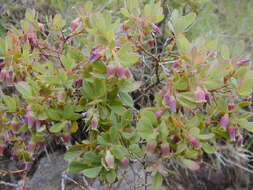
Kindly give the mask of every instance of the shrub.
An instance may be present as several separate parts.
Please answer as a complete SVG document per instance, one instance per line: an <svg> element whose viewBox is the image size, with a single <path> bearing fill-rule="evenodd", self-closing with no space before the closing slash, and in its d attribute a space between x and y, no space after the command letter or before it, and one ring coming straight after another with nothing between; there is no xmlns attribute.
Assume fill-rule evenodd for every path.
<svg viewBox="0 0 253 190"><path fill-rule="evenodd" d="M48 18L46 23L39 23L37 13L32 10L27 10L25 17L20 23L20 28L12 27L5 37L0 40L0 52L2 56L0 78L3 86L0 102L0 154L9 144L13 159L21 159L26 163L31 162L42 147L50 143L50 138L68 148L64 158L69 162L69 171L82 174L89 178L99 177L109 183L116 182L119 168L127 168L130 161L136 159L144 163L147 169L153 176L153 186L158 189L162 183L163 177L173 172L170 166L173 162L192 170L199 169L203 160L203 155L214 153L219 144L243 145L243 129L253 132L253 124L247 120L253 114L244 108L252 104L249 98L253 84L253 74L248 59L236 59L229 53L229 48L225 46L218 52L216 41L207 42L200 38L192 42L186 38L185 33L195 20L196 14L192 12L182 17L176 9L167 19L163 14L163 10L160 3L150 3L142 7L137 0L128 0L121 12L122 15L96 9L90 0L80 11L80 15L69 24L59 14ZM159 28L162 22L167 24L165 28ZM151 156L151 161L144 162ZM167 40L161 41L160 36ZM13 93L8 93L10 88Z"/></svg>

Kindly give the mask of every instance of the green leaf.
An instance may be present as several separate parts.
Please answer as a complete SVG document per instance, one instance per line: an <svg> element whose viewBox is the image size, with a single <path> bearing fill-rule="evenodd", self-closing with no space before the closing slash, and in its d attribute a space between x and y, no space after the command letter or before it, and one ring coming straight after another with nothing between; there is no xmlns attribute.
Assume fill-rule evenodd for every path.
<svg viewBox="0 0 253 190"><path fill-rule="evenodd" d="M124 153L125 148L120 145L116 145L112 146L110 150L115 158L119 160L121 160L125 157L126 153L125 151Z"/></svg>
<svg viewBox="0 0 253 190"><path fill-rule="evenodd" d="M30 97L33 96L32 90L28 83L26 82L20 82L16 84L16 88L22 95L25 99Z"/></svg>
<svg viewBox="0 0 253 190"><path fill-rule="evenodd" d="M148 119L153 126L157 125L157 121L158 122L156 117L154 113L152 111L148 111L144 110L145 111L141 111L141 118L145 118Z"/></svg>
<svg viewBox="0 0 253 190"><path fill-rule="evenodd" d="M193 170L198 170L200 168L199 164L192 160L188 159L180 158L182 159L180 159L183 165L187 168Z"/></svg>
<svg viewBox="0 0 253 190"><path fill-rule="evenodd" d="M96 167L83 170L82 172L86 177L91 178L96 178L99 174L102 168L101 165L100 167Z"/></svg>
<svg viewBox="0 0 253 190"><path fill-rule="evenodd" d="M64 27L66 23L65 20L63 20L62 16L60 14L56 14L54 17L53 21L53 25L59 29L60 29Z"/></svg>
<svg viewBox="0 0 253 190"><path fill-rule="evenodd" d="M63 55L61 58L61 60L65 68L70 69L74 68L76 64L74 59L72 58L71 57L68 53L67 55Z"/></svg>
<svg viewBox="0 0 253 190"><path fill-rule="evenodd" d="M61 119L61 118L60 114L58 110L55 110L50 108L47 110L47 114L50 119L56 121L60 121Z"/></svg>
<svg viewBox="0 0 253 190"><path fill-rule="evenodd" d="M221 50L221 54L224 59L229 59L230 57L230 52L228 46L224 45L222 45Z"/></svg>
<svg viewBox="0 0 253 190"><path fill-rule="evenodd" d="M139 57L138 54L134 53L130 43L127 43L123 45L117 53L118 56L120 60L123 64L124 65L129 67L133 64L137 62Z"/></svg>
<svg viewBox="0 0 253 190"><path fill-rule="evenodd" d="M109 170L111 171L106 174L106 178L107 182L112 183L115 181L117 176L115 171L113 170Z"/></svg>
<svg viewBox="0 0 253 190"><path fill-rule="evenodd" d="M120 98L124 106L125 105L131 107L133 107L134 103L132 98L128 93L124 92L120 92L119 95Z"/></svg>
<svg viewBox="0 0 253 190"><path fill-rule="evenodd" d="M253 133L253 122L246 121L248 120L246 119L240 119L239 121L238 119L238 124L242 127L249 131Z"/></svg>
<svg viewBox="0 0 253 190"><path fill-rule="evenodd" d="M110 106L110 107L112 111L113 112L119 115L123 115L124 114L126 110L123 106L119 105L114 105Z"/></svg>
<svg viewBox="0 0 253 190"><path fill-rule="evenodd" d="M152 186L155 190L159 190L162 184L163 180L163 176L159 173L158 172L153 176L152 181Z"/></svg>
<svg viewBox="0 0 253 190"><path fill-rule="evenodd" d="M177 42L177 47L181 55L185 54L189 51L190 47L190 43L187 39L183 34L179 34L176 38Z"/></svg>
<svg viewBox="0 0 253 190"><path fill-rule="evenodd" d="M197 136L199 135L200 131L200 129L196 127L194 127L189 130L189 134L196 137Z"/></svg>
<svg viewBox="0 0 253 190"><path fill-rule="evenodd" d="M152 124L149 119L145 118L142 118L142 120L141 118L137 124L137 129L138 133L142 138L146 139L150 139L154 138L153 128Z"/></svg>
<svg viewBox="0 0 253 190"><path fill-rule="evenodd" d="M50 132L54 133L58 133L59 132L65 127L67 123L65 122L59 122L61 123L57 123L53 125L50 129Z"/></svg>
<svg viewBox="0 0 253 190"><path fill-rule="evenodd" d="M197 137L198 139L203 140L208 140L214 138L214 134L212 133L208 133L210 134L199 134Z"/></svg>
<svg viewBox="0 0 253 190"><path fill-rule="evenodd" d="M64 154L64 160L69 161L70 161L74 160L82 154L82 152L78 151L71 151Z"/></svg>
<svg viewBox="0 0 253 190"><path fill-rule="evenodd" d="M192 12L184 16L179 16L181 17L176 18L172 21L174 25L175 33L175 34L179 34L185 32L194 21L195 21L196 15L196 14Z"/></svg>
<svg viewBox="0 0 253 190"><path fill-rule="evenodd" d="M127 9L125 8L121 8L121 14L128 18L132 17L131 16Z"/></svg>
<svg viewBox="0 0 253 190"><path fill-rule="evenodd" d="M82 171L86 168L88 167L83 163L83 162L75 160L71 161L68 167L69 172L74 173L78 173Z"/></svg>
<svg viewBox="0 0 253 190"><path fill-rule="evenodd" d="M101 159L99 155L98 155L94 152L86 152L83 157L83 161L88 164L97 164L101 163Z"/></svg>
<svg viewBox="0 0 253 190"><path fill-rule="evenodd" d="M93 7L93 2L91 1L87 1L86 3L85 1L84 8L86 12L91 12Z"/></svg>
<svg viewBox="0 0 253 190"><path fill-rule="evenodd" d="M212 154L216 151L215 147L208 144L202 144L202 149L208 154Z"/></svg>
<svg viewBox="0 0 253 190"><path fill-rule="evenodd" d="M3 97L4 103L5 103L7 107L9 112L15 112L17 108L17 106L16 99L13 97L8 96L4 95Z"/></svg>
<svg viewBox="0 0 253 190"><path fill-rule="evenodd" d="M84 82L83 80L83 87L80 89L83 96L88 99L93 99L95 96L95 92L94 92L91 84L89 83L91 82L89 82L85 80Z"/></svg>

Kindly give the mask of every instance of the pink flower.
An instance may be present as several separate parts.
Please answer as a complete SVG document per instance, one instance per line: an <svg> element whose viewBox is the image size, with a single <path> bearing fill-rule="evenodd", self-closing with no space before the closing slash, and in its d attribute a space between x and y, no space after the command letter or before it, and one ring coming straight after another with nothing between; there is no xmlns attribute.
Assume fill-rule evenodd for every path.
<svg viewBox="0 0 253 190"><path fill-rule="evenodd" d="M173 61L172 65L174 68L178 68L179 67L181 62L178 60L174 62Z"/></svg>
<svg viewBox="0 0 253 190"><path fill-rule="evenodd" d="M129 160L126 158L124 158L121 162L121 163L124 168L128 168L129 164Z"/></svg>
<svg viewBox="0 0 253 190"><path fill-rule="evenodd" d="M229 121L229 116L230 115L226 114L225 115L221 117L220 122L220 124L221 128L226 129L228 127L230 120Z"/></svg>
<svg viewBox="0 0 253 190"><path fill-rule="evenodd" d="M204 90L203 90L199 87L197 87L197 90L195 92L195 101L198 103L206 103L207 102L206 99L206 94Z"/></svg>
<svg viewBox="0 0 253 190"><path fill-rule="evenodd" d="M171 111L172 112L176 112L177 110L176 111L176 106L177 102L174 96L168 93L164 95L164 100L165 104L169 106Z"/></svg>
<svg viewBox="0 0 253 190"><path fill-rule="evenodd" d="M241 66L248 64L250 61L250 59L246 58L242 58L244 59L240 59L236 64L236 65Z"/></svg>
<svg viewBox="0 0 253 190"><path fill-rule="evenodd" d="M29 111L28 111L25 116L25 119L29 127L30 128L34 127L35 123L36 125L36 120L32 113Z"/></svg>
<svg viewBox="0 0 253 190"><path fill-rule="evenodd" d="M121 67L116 67L115 69L115 73L117 77L122 78L126 77L125 76L125 68Z"/></svg>
<svg viewBox="0 0 253 190"><path fill-rule="evenodd" d="M2 60L0 60L0 68L3 68L5 66L5 62Z"/></svg>
<svg viewBox="0 0 253 190"><path fill-rule="evenodd" d="M170 149L169 145L167 143L163 143L161 146L161 150L162 156L165 156L163 157L169 156L171 150Z"/></svg>
<svg viewBox="0 0 253 190"><path fill-rule="evenodd" d="M0 71L0 80L5 81L3 82L11 83L12 81L12 79L9 72L3 69L3 70Z"/></svg>
<svg viewBox="0 0 253 190"><path fill-rule="evenodd" d="M125 76L126 78L130 78L132 75L131 71L129 70L131 69L126 68L125 71Z"/></svg>
<svg viewBox="0 0 253 190"><path fill-rule="evenodd" d="M230 128L227 128L228 133L230 138L234 140L236 139L236 135L237 131L236 128L232 127L228 127Z"/></svg>
<svg viewBox="0 0 253 190"><path fill-rule="evenodd" d="M98 60L102 57L102 55L100 50L102 49L98 47L100 46L98 46L94 47L91 51L89 60L90 62L94 62Z"/></svg>
<svg viewBox="0 0 253 190"><path fill-rule="evenodd" d="M35 46L36 45L38 41L36 33L33 31L28 31L30 32L26 32L24 36L25 37L25 41L31 45L31 46Z"/></svg>
<svg viewBox="0 0 253 190"><path fill-rule="evenodd" d="M229 111L233 110L235 107L235 105L231 103L229 105L228 103L228 107L227 105Z"/></svg>
<svg viewBox="0 0 253 190"><path fill-rule="evenodd" d="M160 29L156 24L152 23L151 25L154 33L158 35L159 34L161 34L161 30Z"/></svg>
<svg viewBox="0 0 253 190"><path fill-rule="evenodd" d="M194 144L194 147L199 148L201 146L197 138L192 136L190 136L190 141L193 146Z"/></svg>
<svg viewBox="0 0 253 190"><path fill-rule="evenodd" d="M34 151L36 146L34 145L36 144L29 143L27 147L27 149L29 152L33 152Z"/></svg>
<svg viewBox="0 0 253 190"><path fill-rule="evenodd" d="M240 135L236 137L236 146L242 146L244 142L244 138Z"/></svg>
<svg viewBox="0 0 253 190"><path fill-rule="evenodd" d="M91 121L91 128L94 130L96 130L98 126L98 120L95 118L94 117Z"/></svg>
<svg viewBox="0 0 253 190"><path fill-rule="evenodd" d="M115 68L111 66L108 66L107 69L107 73L108 77L112 77L115 76Z"/></svg>
<svg viewBox="0 0 253 190"><path fill-rule="evenodd" d="M162 116L163 112L164 111L157 111L155 114L156 118L158 119Z"/></svg>
<svg viewBox="0 0 253 190"><path fill-rule="evenodd" d="M79 80L74 81L74 87L77 88L81 88L83 84L83 80L81 79L77 79Z"/></svg>
<svg viewBox="0 0 253 190"><path fill-rule="evenodd" d="M156 143L147 143L146 147L146 151L149 153L153 153L156 147Z"/></svg>
<svg viewBox="0 0 253 190"><path fill-rule="evenodd" d="M0 145L0 155L3 155L5 148L5 147Z"/></svg>
<svg viewBox="0 0 253 190"><path fill-rule="evenodd" d="M73 20L70 25L71 30L74 31L79 27L80 23L80 18L77 18Z"/></svg>
<svg viewBox="0 0 253 190"><path fill-rule="evenodd" d="M114 169L115 167L115 161L113 156L109 150L107 150L105 158L105 162L106 162L108 168L110 169Z"/></svg>
<svg viewBox="0 0 253 190"><path fill-rule="evenodd" d="M207 93L205 93L205 99L208 105L209 104L210 106L211 102L210 99L210 95L207 91Z"/></svg>
<svg viewBox="0 0 253 190"><path fill-rule="evenodd" d="M208 57L213 57L215 55L214 51L208 51L207 54Z"/></svg>

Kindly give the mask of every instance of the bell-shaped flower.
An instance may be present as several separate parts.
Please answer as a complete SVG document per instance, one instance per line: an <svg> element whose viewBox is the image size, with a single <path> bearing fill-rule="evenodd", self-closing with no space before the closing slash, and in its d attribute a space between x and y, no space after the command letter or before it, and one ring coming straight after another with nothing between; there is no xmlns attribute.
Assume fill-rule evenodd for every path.
<svg viewBox="0 0 253 190"><path fill-rule="evenodd" d="M220 124L221 128L226 129L228 126L230 122L229 116L230 115L226 114L225 115L221 117L220 122Z"/></svg>
<svg viewBox="0 0 253 190"><path fill-rule="evenodd" d="M108 168L110 169L114 169L115 167L115 161L114 157L109 150L107 150L105 158L105 162L106 162Z"/></svg>

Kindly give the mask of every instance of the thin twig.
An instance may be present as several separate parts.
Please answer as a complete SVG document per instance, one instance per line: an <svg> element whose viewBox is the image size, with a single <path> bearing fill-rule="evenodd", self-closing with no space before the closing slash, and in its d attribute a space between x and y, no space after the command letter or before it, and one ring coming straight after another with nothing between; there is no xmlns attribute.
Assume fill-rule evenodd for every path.
<svg viewBox="0 0 253 190"><path fill-rule="evenodd" d="M0 185L3 185L17 188L21 186L18 184L11 183L3 181L0 181Z"/></svg>

